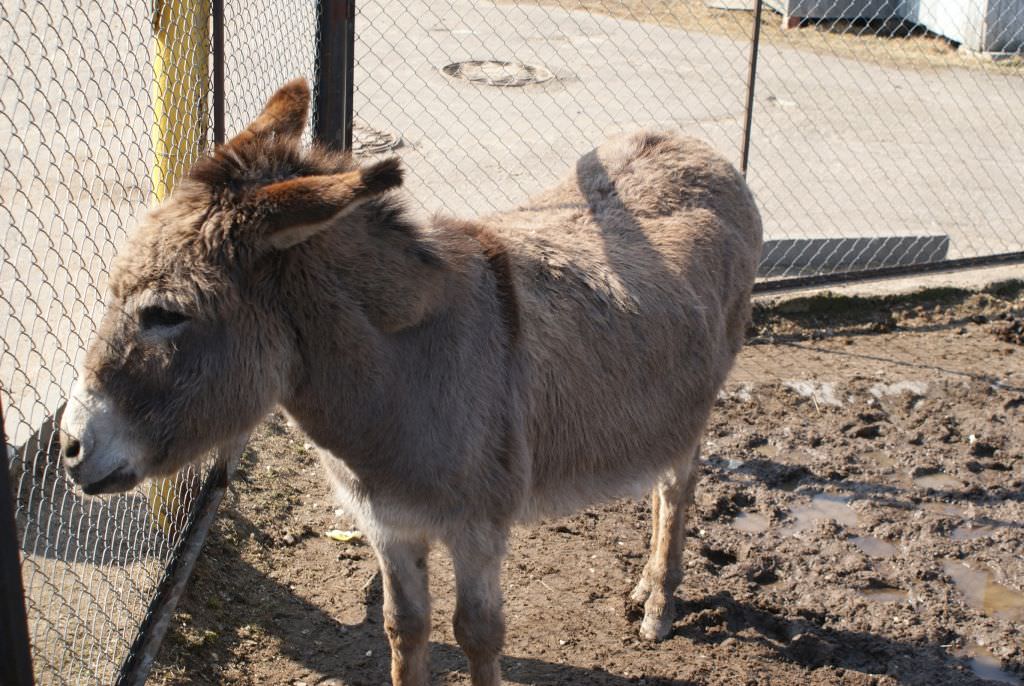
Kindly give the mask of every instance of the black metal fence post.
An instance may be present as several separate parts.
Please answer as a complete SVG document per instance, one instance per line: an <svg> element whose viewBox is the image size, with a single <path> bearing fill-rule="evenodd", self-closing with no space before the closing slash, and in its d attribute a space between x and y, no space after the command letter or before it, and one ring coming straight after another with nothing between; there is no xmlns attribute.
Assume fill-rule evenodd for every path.
<svg viewBox="0 0 1024 686"><path fill-rule="evenodd" d="M314 95L313 130L315 138L326 146L343 150L352 150L354 43L355 0L320 0L318 6L316 60Z"/></svg>
<svg viewBox="0 0 1024 686"><path fill-rule="evenodd" d="M15 686L30 686L33 682L30 646L20 565L20 546L14 516L15 510L8 470L7 440L3 420L3 407L0 401L0 435L3 439L3 452L0 469L0 684Z"/></svg>
<svg viewBox="0 0 1024 686"><path fill-rule="evenodd" d="M753 113L757 65L759 53L760 30L763 10L763 0L756 0L754 15L754 23L749 63L744 127L741 151L741 163L740 167L742 174L746 177L748 166Z"/></svg>
<svg viewBox="0 0 1024 686"><path fill-rule="evenodd" d="M225 140L225 90L224 67L224 0L212 0L212 45L213 79L212 89L213 93L213 136L215 144L222 144Z"/></svg>

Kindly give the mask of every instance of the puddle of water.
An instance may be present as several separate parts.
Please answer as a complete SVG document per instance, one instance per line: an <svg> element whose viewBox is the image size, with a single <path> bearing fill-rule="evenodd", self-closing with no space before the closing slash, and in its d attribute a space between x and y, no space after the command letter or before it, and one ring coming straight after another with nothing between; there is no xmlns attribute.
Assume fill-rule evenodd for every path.
<svg viewBox="0 0 1024 686"><path fill-rule="evenodd" d="M944 572L951 577L958 588L964 595L968 605L989 615L1014 621L1024 621L1024 592L1017 591L992 581L992 573L984 567L974 568L955 560L944 560L943 565Z"/></svg>
<svg viewBox="0 0 1024 686"><path fill-rule="evenodd" d="M993 525L977 525L967 524L955 528L951 535L952 539L958 541L967 541L989 536L995 533L998 527Z"/></svg>
<svg viewBox="0 0 1024 686"><path fill-rule="evenodd" d="M907 600L908 592L899 588L891 587L880 587L878 588L869 588L860 590L859 593L862 597L875 602L902 602Z"/></svg>
<svg viewBox="0 0 1024 686"><path fill-rule="evenodd" d="M1021 686L1022 682L1020 678L1002 669L1000 660L985 647L975 643L970 643L965 648L965 654L969 657L968 664L973 673L981 679L999 683Z"/></svg>
<svg viewBox="0 0 1024 686"><path fill-rule="evenodd" d="M735 518L732 525L738 530L747 533L760 533L766 531L769 527L770 523L767 517L757 513L740 512Z"/></svg>
<svg viewBox="0 0 1024 686"><path fill-rule="evenodd" d="M894 456L890 453L877 450L863 452L861 455L862 460L866 463L872 464L884 468L895 468L898 463Z"/></svg>
<svg viewBox="0 0 1024 686"><path fill-rule="evenodd" d="M810 504L794 508L790 511L795 522L783 529L783 535L791 535L809 528L816 522L831 519L844 526L855 526L858 520L856 511L848 505L852 497L830 494L819 494L813 497Z"/></svg>
<svg viewBox="0 0 1024 686"><path fill-rule="evenodd" d="M938 514L955 517L963 516L965 512L963 508L954 504L927 502L920 505L921 509Z"/></svg>
<svg viewBox="0 0 1024 686"><path fill-rule="evenodd" d="M868 555L877 558L892 558L898 550L893 544L878 538L871 536L857 536L851 538L850 541Z"/></svg>
<svg viewBox="0 0 1024 686"><path fill-rule="evenodd" d="M917 487L939 490L960 489L963 484L957 479L949 475L942 473L936 473L913 478L913 482Z"/></svg>

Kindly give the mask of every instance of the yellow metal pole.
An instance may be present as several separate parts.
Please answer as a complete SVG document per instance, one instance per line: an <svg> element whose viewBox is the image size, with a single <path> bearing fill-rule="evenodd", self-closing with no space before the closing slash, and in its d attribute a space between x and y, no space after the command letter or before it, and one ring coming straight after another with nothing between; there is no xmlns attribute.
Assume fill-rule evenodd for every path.
<svg viewBox="0 0 1024 686"><path fill-rule="evenodd" d="M158 202L169 194L174 184L205 150L208 138L209 42L210 0L157 0L154 8L153 95L154 121L152 131L152 144L155 156L152 174L154 200Z"/></svg>
<svg viewBox="0 0 1024 686"><path fill-rule="evenodd" d="M151 134L154 159L151 174L154 205L169 195L175 183L204 152L208 143L209 44L210 0L156 0L153 7L153 69L152 98L154 118ZM170 535L183 524L186 514L184 506L175 493L176 479L163 479L150 482L148 489L148 500L156 522L164 532Z"/></svg>

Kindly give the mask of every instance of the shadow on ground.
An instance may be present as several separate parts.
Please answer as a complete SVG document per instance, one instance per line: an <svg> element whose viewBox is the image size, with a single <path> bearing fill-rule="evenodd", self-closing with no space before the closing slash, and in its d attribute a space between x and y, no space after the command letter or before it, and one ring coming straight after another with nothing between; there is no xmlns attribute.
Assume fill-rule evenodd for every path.
<svg viewBox="0 0 1024 686"><path fill-rule="evenodd" d="M241 664L254 643L262 647L269 645L298 666L294 681L310 684L381 685L389 682L389 650L382 624L380 579L376 574L363 587L364 598L357 600L366 611L360 622L341 623L324 608L311 603L243 559L215 532L196 578L203 580L199 589L195 583L181 608L189 613L187 631L170 639L174 652L164 663L177 663L185 668L183 684L261 682L258 672L244 676L223 672L215 659L230 653ZM887 675L900 684L918 684L922 674L948 673L958 660L939 644L913 644L870 633L829 629L826 614L805 613L788 619L783 610L738 601L725 591L677 602L679 613L671 639L651 649L676 652L682 662L689 654L709 647L723 655L734 654L738 645L808 669L827 667L870 675ZM503 678L512 684L623 686L640 682L637 676L615 674L595 666L587 668L527 657L507 656L502 660ZM465 658L457 646L435 642L430 645L433 683L469 683ZM213 604L202 596L207 592L226 593L232 606L230 617L209 610ZM681 686L706 682L645 675L643 683L653 686ZM247 536L258 531L248 520L233 514L230 524ZM957 671L957 683L968 684L987 683ZM219 591L210 583L215 579L230 583Z"/></svg>

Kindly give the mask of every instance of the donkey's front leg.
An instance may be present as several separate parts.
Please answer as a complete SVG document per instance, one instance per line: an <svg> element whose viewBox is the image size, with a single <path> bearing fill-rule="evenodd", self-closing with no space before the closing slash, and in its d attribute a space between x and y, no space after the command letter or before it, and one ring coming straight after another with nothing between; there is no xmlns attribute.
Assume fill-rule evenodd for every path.
<svg viewBox="0 0 1024 686"><path fill-rule="evenodd" d="M425 686L429 685L428 644L430 625L430 603L428 587L427 558L429 547L426 542L417 542L386 540L375 544L382 576L384 600L383 609L384 626L391 646L391 673L394 686Z"/></svg>
<svg viewBox="0 0 1024 686"><path fill-rule="evenodd" d="M498 686L501 682L499 659L504 640L505 628L502 607L502 594L500 584L501 564L505 554L505 547L508 531L486 526L485 530L471 528L456 540L449 543L454 566L457 598L454 619L454 632L457 641L467 655L472 686Z"/></svg>

